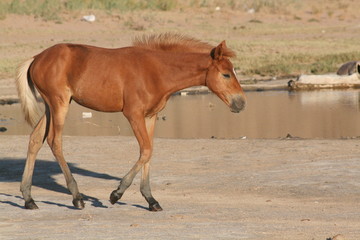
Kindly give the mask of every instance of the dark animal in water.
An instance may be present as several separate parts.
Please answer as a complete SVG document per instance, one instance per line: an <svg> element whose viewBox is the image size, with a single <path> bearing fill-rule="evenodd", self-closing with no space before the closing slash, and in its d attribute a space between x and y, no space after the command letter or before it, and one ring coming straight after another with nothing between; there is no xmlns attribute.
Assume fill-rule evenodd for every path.
<svg viewBox="0 0 360 240"><path fill-rule="evenodd" d="M359 64L360 62L356 61L351 61L344 64L338 69L337 74L338 75L351 75L355 73L359 73L360 72L360 68Z"/></svg>

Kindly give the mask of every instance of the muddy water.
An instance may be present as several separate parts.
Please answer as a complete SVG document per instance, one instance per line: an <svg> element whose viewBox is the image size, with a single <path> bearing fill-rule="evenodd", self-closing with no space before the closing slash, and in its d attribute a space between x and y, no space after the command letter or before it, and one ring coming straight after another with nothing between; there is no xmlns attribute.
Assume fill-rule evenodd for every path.
<svg viewBox="0 0 360 240"><path fill-rule="evenodd" d="M296 92L279 91L269 92L246 92L248 102L246 110L238 114L231 113L225 104L220 101L216 96L211 94L205 95L173 96L169 101L166 107L160 114L157 122L155 136L169 138L209 138L213 137L220 138L275 138L284 137L288 134L299 137L308 138L335 138L360 136L360 91L356 90L338 91L328 90L324 91ZM132 135L131 128L121 113L101 113L93 111L72 103L65 126L65 135ZM0 132L0 135L29 134L31 130L23 120L19 104L0 106L0 127L6 127L6 132Z"/></svg>

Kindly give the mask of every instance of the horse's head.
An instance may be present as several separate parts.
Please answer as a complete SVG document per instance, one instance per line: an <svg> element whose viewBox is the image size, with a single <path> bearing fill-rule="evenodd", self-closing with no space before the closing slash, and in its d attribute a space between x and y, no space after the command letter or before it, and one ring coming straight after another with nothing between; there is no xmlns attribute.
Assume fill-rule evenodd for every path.
<svg viewBox="0 0 360 240"><path fill-rule="evenodd" d="M212 91L224 102L228 105L231 111L237 113L244 109L246 101L244 93L242 89L236 76L236 73L232 64L229 59L231 57L235 55L233 52L226 47L225 41L222 41L216 48L212 49L210 55L212 59L208 72L206 79L206 86Z"/></svg>

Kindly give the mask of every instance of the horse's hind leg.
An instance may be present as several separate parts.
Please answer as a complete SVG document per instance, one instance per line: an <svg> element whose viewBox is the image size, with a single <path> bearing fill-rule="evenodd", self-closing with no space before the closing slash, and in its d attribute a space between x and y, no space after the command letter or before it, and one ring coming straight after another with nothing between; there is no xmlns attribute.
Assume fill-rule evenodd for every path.
<svg viewBox="0 0 360 240"><path fill-rule="evenodd" d="M66 115L69 107L69 102L70 98L62 101L63 104L60 103L50 104L51 108L51 119L49 133L47 140L50 147L65 177L66 182L69 190L72 194L73 198L73 205L77 208L81 209L85 207L81 194L79 192L77 184L64 158L62 148L62 133Z"/></svg>
<svg viewBox="0 0 360 240"><path fill-rule="evenodd" d="M43 142L46 137L46 133L47 123L49 119L49 112L47 108L44 116L40 120L34 129L30 136L30 141L29 141L27 157L24 171L20 188L22 194L25 201L25 209L38 209L38 207L35 203L31 196L31 191L32 179L34 168L36 157L38 152L42 146Z"/></svg>

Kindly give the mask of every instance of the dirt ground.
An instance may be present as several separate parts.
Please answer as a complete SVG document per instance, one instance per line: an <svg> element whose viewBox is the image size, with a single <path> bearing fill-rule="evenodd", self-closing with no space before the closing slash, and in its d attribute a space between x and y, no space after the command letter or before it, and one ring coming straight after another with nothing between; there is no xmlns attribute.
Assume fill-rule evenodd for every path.
<svg viewBox="0 0 360 240"><path fill-rule="evenodd" d="M0 135L0 239L234 239L260 239L325 240L341 233L347 240L355 240L360 238L360 166L360 144L358 139L346 140L239 140L190 140L156 139L151 176L153 193L165 211L155 213L149 212L145 201L139 191L139 176L118 203L112 206L108 201L109 195L137 159L138 147L134 137L86 137L80 136L64 137L64 151L81 191L86 196L86 207L83 211L74 209L61 172L48 147L44 147L38 157L33 184L33 196L41 210L33 211L25 210L19 187L26 155L28 136L4 136ZM257 15L256 19L260 20L270 26L286 23L294 24L280 31L252 27L253 35L244 35L241 30L254 16L244 13L237 15L221 12L169 12L155 13L145 10L140 16L129 13L110 16L96 12L97 21L90 23L78 20L89 12L81 12L78 17L70 17L61 23L47 22L28 16L9 15L5 20L0 21L0 62L2 66L0 78L0 99L17 98L12 79L14 65L58 42L76 42L108 47L120 47L130 44L131 38L139 34L169 31L179 31L215 44L224 39L229 39L230 45L240 40L250 42L258 38L265 42L269 39L319 39L319 49L324 31L333 39L357 39L359 35L357 18L350 14L344 14L320 12L315 16L320 22L310 21L315 15L303 12L295 15L302 20L294 19L293 15L275 17ZM301 35L294 30L293 25L298 25L300 29L311 24L309 34ZM261 56L262 52L248 48L256 55ZM278 51L270 46L265 46L268 51Z"/></svg>
<svg viewBox="0 0 360 240"><path fill-rule="evenodd" d="M117 186L120 179L130 168L137 158L138 148L135 139L131 137L64 137L64 151L81 191L86 197L86 206L84 210L75 210L71 203L72 197L65 188L64 178L48 147L44 147L40 153L37 163L33 183L33 196L41 210L24 210L19 187L26 151L28 136L0 136L0 231L1 239L273 239L315 239L324 240L340 233L347 239L357 240L360 235L360 216L358 211L360 198L359 177L360 172L359 163L360 149L358 140L184 140L156 139L151 176L153 193L165 211L155 213L147 211L147 205L139 191L139 176L117 204L111 205L108 200L109 195Z"/></svg>

